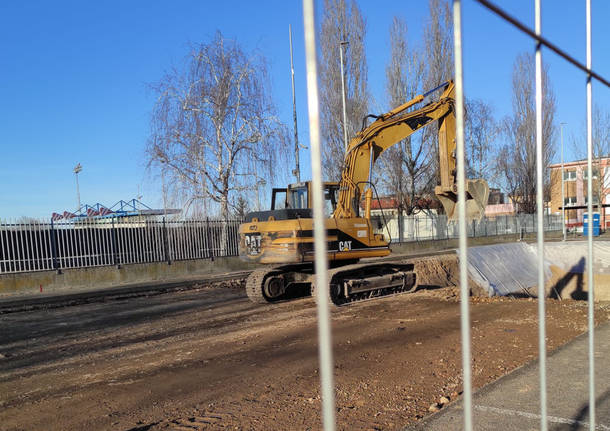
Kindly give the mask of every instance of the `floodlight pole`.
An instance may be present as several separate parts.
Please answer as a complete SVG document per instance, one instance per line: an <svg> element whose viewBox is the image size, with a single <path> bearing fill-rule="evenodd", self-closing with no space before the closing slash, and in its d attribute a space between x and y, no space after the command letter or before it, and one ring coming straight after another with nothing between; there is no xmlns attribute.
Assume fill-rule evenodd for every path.
<svg viewBox="0 0 610 431"><path fill-rule="evenodd" d="M74 168L73 173L74 171L76 182L77 202L77 207L76 212L79 212L81 207L80 193L79 189L78 174L82 171L82 167L80 163L78 163Z"/></svg>
<svg viewBox="0 0 610 431"><path fill-rule="evenodd" d="M561 145L561 192L562 198L561 196L562 210L562 223L563 241L566 241L566 234L565 205L564 180L565 182L564 173L564 151L563 130L563 126L568 123L563 122L560 123Z"/></svg>

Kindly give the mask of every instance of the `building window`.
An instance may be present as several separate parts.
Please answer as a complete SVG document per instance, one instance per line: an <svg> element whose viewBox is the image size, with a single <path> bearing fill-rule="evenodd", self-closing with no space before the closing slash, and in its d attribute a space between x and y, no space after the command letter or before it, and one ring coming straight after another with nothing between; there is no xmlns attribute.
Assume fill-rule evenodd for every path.
<svg viewBox="0 0 610 431"><path fill-rule="evenodd" d="M599 200L598 196L593 196L592 202L594 206L599 204ZM585 196L585 205L589 204L588 203L588 196Z"/></svg>
<svg viewBox="0 0 610 431"><path fill-rule="evenodd" d="M599 176L599 169L597 168L593 168L592 171L592 177L593 179L597 179ZM588 178L588 169L584 169L583 172L583 180L587 180Z"/></svg>
<svg viewBox="0 0 610 431"><path fill-rule="evenodd" d="M577 200L576 196L572 196L570 197L565 197L564 200L564 206L571 206L576 205L577 201Z"/></svg>
<svg viewBox="0 0 610 431"><path fill-rule="evenodd" d="M576 172L575 170L571 170L569 171L564 171L564 181L575 181L576 179Z"/></svg>

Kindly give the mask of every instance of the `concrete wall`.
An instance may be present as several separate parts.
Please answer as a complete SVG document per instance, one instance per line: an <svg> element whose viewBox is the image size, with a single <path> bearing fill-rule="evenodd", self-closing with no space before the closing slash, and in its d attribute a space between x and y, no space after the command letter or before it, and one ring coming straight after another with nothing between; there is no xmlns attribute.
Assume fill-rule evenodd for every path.
<svg viewBox="0 0 610 431"><path fill-rule="evenodd" d="M171 266L166 263L156 263L123 265L119 268L112 266L96 267L64 270L60 273L53 271L46 271L0 275L0 295L39 293L41 285L44 293L50 293L74 289L80 291L134 284L155 282L172 281L242 270L253 269L253 265L239 260L237 257L209 259L172 262Z"/></svg>

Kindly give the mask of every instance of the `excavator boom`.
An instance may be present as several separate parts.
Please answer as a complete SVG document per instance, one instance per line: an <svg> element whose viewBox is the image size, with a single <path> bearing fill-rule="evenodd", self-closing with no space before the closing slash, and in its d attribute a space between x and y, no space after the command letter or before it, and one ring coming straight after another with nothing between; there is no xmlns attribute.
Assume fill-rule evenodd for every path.
<svg viewBox="0 0 610 431"><path fill-rule="evenodd" d="M457 199L455 152L456 145L455 138L454 85L451 80L443 85L444 89L438 101L430 103L421 108L411 111L406 110L423 101L425 95L421 95L383 115L377 116L375 121L361 131L351 140L346 153L340 186L340 195L335 217L354 217L361 197L370 185L372 166L384 151L436 120L439 124L438 145L440 180L440 185L436 187L435 192L451 221L456 217L455 207ZM489 189L485 180L467 180L467 210L469 219L479 218L483 215L488 197Z"/></svg>

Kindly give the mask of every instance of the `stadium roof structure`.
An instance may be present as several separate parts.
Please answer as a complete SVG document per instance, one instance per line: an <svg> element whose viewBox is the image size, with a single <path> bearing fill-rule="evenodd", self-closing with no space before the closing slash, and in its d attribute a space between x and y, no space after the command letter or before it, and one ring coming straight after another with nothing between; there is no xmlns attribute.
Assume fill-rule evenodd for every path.
<svg viewBox="0 0 610 431"><path fill-rule="evenodd" d="M178 209L153 209L136 199L127 201L121 200L109 207L103 205L99 203L92 205L84 204L74 213L67 211L60 213L52 213L52 220L68 219L99 218L127 217L140 216L157 216L162 215L177 214L182 211Z"/></svg>

